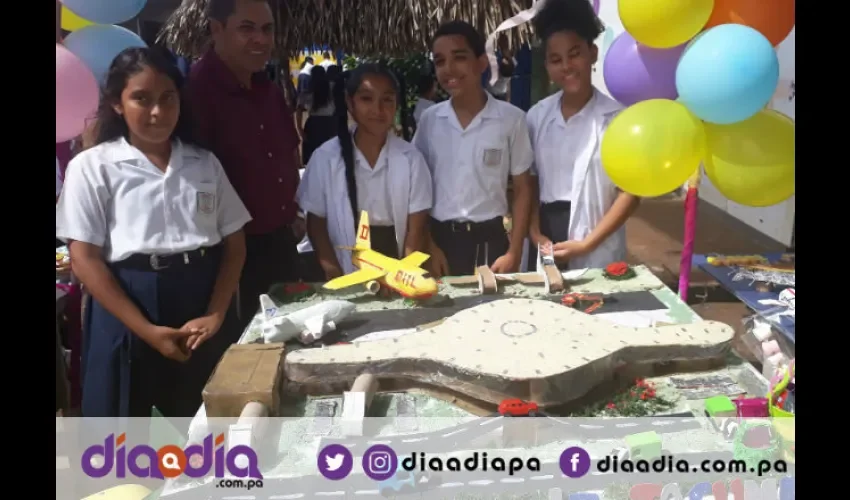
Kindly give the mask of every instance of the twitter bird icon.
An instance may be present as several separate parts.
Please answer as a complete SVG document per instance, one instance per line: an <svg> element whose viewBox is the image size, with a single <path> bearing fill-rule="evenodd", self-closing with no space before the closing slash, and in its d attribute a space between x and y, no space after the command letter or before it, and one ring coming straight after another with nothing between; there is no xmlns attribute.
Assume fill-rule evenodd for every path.
<svg viewBox="0 0 850 500"><path fill-rule="evenodd" d="M346 477L350 474L353 467L353 457L350 451L346 447L336 444L325 446L319 453L317 459L317 465L320 472L325 478L332 480L340 480Z"/></svg>
<svg viewBox="0 0 850 500"><path fill-rule="evenodd" d="M344 455L340 453L333 456L326 455L325 460L326 466L329 471L336 471L342 467L344 460Z"/></svg>

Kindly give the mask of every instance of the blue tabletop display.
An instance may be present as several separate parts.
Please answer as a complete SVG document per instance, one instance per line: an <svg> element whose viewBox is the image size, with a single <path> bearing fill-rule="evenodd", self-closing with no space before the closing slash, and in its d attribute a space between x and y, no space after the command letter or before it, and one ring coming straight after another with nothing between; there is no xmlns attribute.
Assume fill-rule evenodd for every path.
<svg viewBox="0 0 850 500"><path fill-rule="evenodd" d="M744 303L756 313L760 315L792 342L795 343L795 315L784 306L776 305L779 300L779 294L785 289L794 287L794 273L763 273L767 275L782 275L773 283L769 291L761 291L757 289L759 272L753 272L746 266L711 265L708 261L708 255L693 255L693 264L711 276L723 287ZM767 261L768 265L780 263L787 254L776 253L761 254Z"/></svg>

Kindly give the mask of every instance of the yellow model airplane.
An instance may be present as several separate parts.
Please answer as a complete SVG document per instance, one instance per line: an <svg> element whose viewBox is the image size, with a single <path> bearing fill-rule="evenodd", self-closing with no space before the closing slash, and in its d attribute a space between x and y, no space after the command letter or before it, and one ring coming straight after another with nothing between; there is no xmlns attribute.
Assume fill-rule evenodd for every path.
<svg viewBox="0 0 850 500"><path fill-rule="evenodd" d="M437 282L421 266L430 256L422 252L415 252L400 260L388 257L371 249L370 226L367 212L362 211L357 232L355 247L342 247L352 251L352 262L359 270L332 280L323 286L329 290L337 290L364 283L367 290L372 293L377 293L383 286L396 291L404 297L414 299L426 299L436 294L438 290Z"/></svg>

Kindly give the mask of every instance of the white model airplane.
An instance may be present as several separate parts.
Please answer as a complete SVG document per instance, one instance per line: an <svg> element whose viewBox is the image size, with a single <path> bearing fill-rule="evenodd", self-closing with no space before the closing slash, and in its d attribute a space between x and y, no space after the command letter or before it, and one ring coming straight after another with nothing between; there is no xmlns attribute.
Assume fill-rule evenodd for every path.
<svg viewBox="0 0 850 500"><path fill-rule="evenodd" d="M330 300L290 313L281 313L278 307L268 295L264 294L260 296L260 304L263 311L262 331L265 342L270 343L287 341L297 337L303 343L308 344L336 329L336 324L354 311L355 305L351 302L340 300Z"/></svg>

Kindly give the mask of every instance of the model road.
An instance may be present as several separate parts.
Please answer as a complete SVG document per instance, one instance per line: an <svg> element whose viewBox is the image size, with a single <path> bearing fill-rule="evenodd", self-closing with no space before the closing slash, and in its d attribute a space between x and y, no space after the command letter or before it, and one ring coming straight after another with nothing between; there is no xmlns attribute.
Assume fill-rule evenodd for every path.
<svg viewBox="0 0 850 500"><path fill-rule="evenodd" d="M374 444L382 444L390 446L399 455L417 452L434 453L445 453L456 449L459 444L468 444L473 440L502 427L507 423L522 423L521 425L536 425L537 444L567 439L592 440L618 439L633 434L650 431L669 433L703 428L698 420L688 412L687 417L672 415L641 418L618 418L607 421L603 419L594 419L592 424L590 419L561 419L553 417L523 418L487 417L478 419L456 426L432 432L382 437L334 438L321 438L318 450L330 444L339 444L348 448L354 453L361 452Z"/></svg>
<svg viewBox="0 0 850 500"><path fill-rule="evenodd" d="M598 472L595 465L585 477L574 479L563 475L557 463L542 463L539 471L522 470L509 477L505 471L487 471L433 472L428 482L420 485L416 492L426 495L431 492L441 495L481 494L492 495L508 493L521 494L561 487L563 494L603 490L618 481L614 478L619 475L619 481L632 484L643 483L699 482L725 477L727 473L694 471L686 473L672 472L631 474L628 478L624 473ZM375 499L381 498L379 483L362 474L353 474L340 481L330 481L319 475L287 479L270 478L263 481L263 488L254 490L236 489L232 490L217 488L212 484L184 492L159 497L171 500L291 500L352 496L356 498ZM697 452L677 455L675 460L686 460L693 470L706 460L728 461L734 459L731 452ZM794 473L789 466L789 474Z"/></svg>

